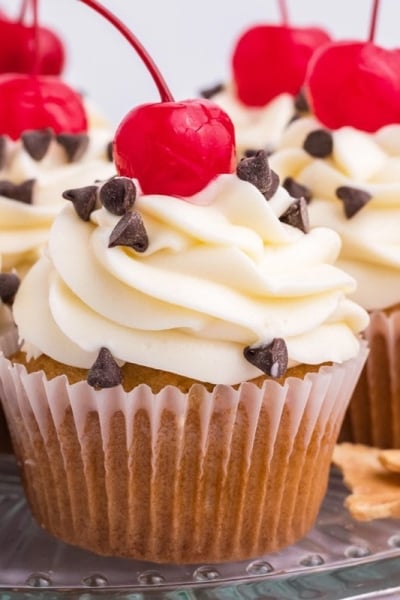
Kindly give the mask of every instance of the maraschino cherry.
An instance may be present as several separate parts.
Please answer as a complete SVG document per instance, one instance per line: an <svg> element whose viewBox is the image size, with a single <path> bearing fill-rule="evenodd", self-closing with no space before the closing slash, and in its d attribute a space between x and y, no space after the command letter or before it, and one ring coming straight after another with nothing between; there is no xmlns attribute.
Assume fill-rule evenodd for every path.
<svg viewBox="0 0 400 600"><path fill-rule="evenodd" d="M0 75L0 135L7 135L13 139L18 139L24 131L51 128L55 134L64 133L81 133L87 131L87 117L80 95L56 77L39 75L40 61L40 56L36 51L36 45L33 53L34 59L30 74L20 74L16 73ZM33 4L34 19L33 30L37 33L38 27L37 0L32 0ZM34 39L39 39L35 32Z"/></svg>
<svg viewBox="0 0 400 600"><path fill-rule="evenodd" d="M160 72L141 44L127 27L109 11L95 0L80 0L112 23L131 44L144 62L159 90L161 102L142 105L130 111L118 127L115 138L113 155L119 175L137 179L144 194L158 194L185 197L191 196L200 191L218 175L233 172L236 164L235 155L234 128L229 116L213 102L206 100L189 100L175 102Z"/></svg>
<svg viewBox="0 0 400 600"><path fill-rule="evenodd" d="M39 26L36 31L34 26L25 24L24 20L29 6L33 0L23 0L22 9L19 19L15 21L9 19L4 15L0 15L0 73L30 73L34 67L36 61L39 74L50 75L61 75L65 62L65 50L62 42L56 33L45 27Z"/></svg>
<svg viewBox="0 0 400 600"><path fill-rule="evenodd" d="M296 28L289 26L287 5L285 0L279 0L282 19L282 25L260 25L249 29L241 36L234 50L232 62L233 78L238 98L246 105L256 107L264 106L275 97L283 93L288 93L295 96L299 93L304 81L308 63L315 50L330 41L330 36L323 30L319 28Z"/></svg>
<svg viewBox="0 0 400 600"><path fill-rule="evenodd" d="M373 44L380 0L374 0L369 39L365 42L344 42L332 43L317 51L310 62L305 83L306 93L313 112L319 121L331 130L346 126L350 126L366 132L373 132L388 124L400 123L400 52L390 51Z"/></svg>

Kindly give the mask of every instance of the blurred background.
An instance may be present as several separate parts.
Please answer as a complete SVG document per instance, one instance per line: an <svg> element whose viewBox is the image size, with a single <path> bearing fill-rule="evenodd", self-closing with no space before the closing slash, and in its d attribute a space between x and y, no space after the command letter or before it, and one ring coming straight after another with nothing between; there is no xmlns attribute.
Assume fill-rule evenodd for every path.
<svg viewBox="0 0 400 600"><path fill-rule="evenodd" d="M196 2L192 0L100 0L133 30L155 59L177 100L193 96L201 89L229 79L231 50L236 39L245 28L256 23L280 21L276 0L249 0L243 1L203 0ZM65 78L78 89L87 93L113 124L117 124L126 113L138 103L157 101L158 96L150 77L140 61L128 44L112 26L77 0L40 0L41 23L57 30L64 40L68 50L68 62ZM372 0L288 0L292 25L315 24L323 26L339 38L365 39L368 34ZM383 0L377 31L377 43L389 47L400 46L400 31L398 26L400 14L400 0ZM21 0L0 0L0 7L10 15L17 15Z"/></svg>

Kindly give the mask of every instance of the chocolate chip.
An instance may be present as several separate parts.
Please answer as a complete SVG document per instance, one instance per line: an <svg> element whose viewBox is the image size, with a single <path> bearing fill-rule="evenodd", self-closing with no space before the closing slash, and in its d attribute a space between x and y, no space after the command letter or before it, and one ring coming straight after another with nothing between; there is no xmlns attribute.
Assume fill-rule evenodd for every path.
<svg viewBox="0 0 400 600"><path fill-rule="evenodd" d="M331 155L333 150L333 139L332 134L327 130L323 129L319 129L313 131L308 134L303 144L303 147L306 152L312 156L318 158L325 158Z"/></svg>
<svg viewBox="0 0 400 600"><path fill-rule="evenodd" d="M372 197L370 193L364 190L347 186L342 186L336 189L336 196L343 201L344 205L344 210L347 218L349 219L352 217L366 205Z"/></svg>
<svg viewBox="0 0 400 600"><path fill-rule="evenodd" d="M99 389L115 387L123 382L122 371L114 359L111 353L106 347L101 348L96 360L88 372L87 383L92 387Z"/></svg>
<svg viewBox="0 0 400 600"><path fill-rule="evenodd" d="M296 110L303 113L310 112L310 109L306 95L304 90L300 90L300 91L297 95L294 100L294 105Z"/></svg>
<svg viewBox="0 0 400 600"><path fill-rule="evenodd" d="M126 177L114 177L107 181L100 189L100 200L105 208L114 215L121 216L133 207L136 197L136 189L135 185L131 179Z"/></svg>
<svg viewBox="0 0 400 600"><path fill-rule="evenodd" d="M20 278L14 273L0 273L0 297L3 302L7 304L12 304L13 301L20 284Z"/></svg>
<svg viewBox="0 0 400 600"><path fill-rule="evenodd" d="M97 208L97 186L86 186L86 187L71 189L65 191L62 195L65 199L72 201L75 211L82 220L89 221L91 213Z"/></svg>
<svg viewBox="0 0 400 600"><path fill-rule="evenodd" d="M270 344L262 344L258 346L249 347L249 346L244 349L244 355L245 359L268 375L275 378L280 377L285 374L288 364L288 355L286 343L282 338L274 338Z"/></svg>
<svg viewBox="0 0 400 600"><path fill-rule="evenodd" d="M144 252L148 247L148 238L141 215L136 210L125 214L117 223L110 235L109 242L109 247L122 246L127 246L132 248L138 252Z"/></svg>
<svg viewBox="0 0 400 600"><path fill-rule="evenodd" d="M88 147L89 143L89 138L87 134L73 134L63 133L56 136L57 141L64 149L70 162L78 161L83 155L86 151Z"/></svg>
<svg viewBox="0 0 400 600"><path fill-rule="evenodd" d="M221 92L225 89L225 87L223 83L217 83L215 85L200 91L200 96L206 99L209 99Z"/></svg>
<svg viewBox="0 0 400 600"><path fill-rule="evenodd" d="M308 233L310 228L309 217L308 213L307 204L304 198L299 198L294 201L285 212L281 215L280 220L282 222L299 229L304 233Z"/></svg>
<svg viewBox="0 0 400 600"><path fill-rule="evenodd" d="M1 196L27 204L32 204L33 196L33 190L35 179L31 179L25 181L20 184L15 184L9 181L5 180L0 180L0 196Z"/></svg>
<svg viewBox="0 0 400 600"><path fill-rule="evenodd" d="M53 130L47 127L46 129L25 131L21 137L23 145L27 153L36 161L42 160L49 148L51 141L54 137Z"/></svg>
<svg viewBox="0 0 400 600"><path fill-rule="evenodd" d="M6 158L6 150L7 144L5 135L0 135L0 169L1 169L5 166Z"/></svg>
<svg viewBox="0 0 400 600"><path fill-rule="evenodd" d="M113 162L113 141L110 141L107 145L106 149L106 153L107 159L111 162Z"/></svg>
<svg viewBox="0 0 400 600"><path fill-rule="evenodd" d="M260 150L260 148L257 149L249 148L245 150L243 154L245 158L250 158L255 156ZM268 151L267 154L269 155Z"/></svg>
<svg viewBox="0 0 400 600"><path fill-rule="evenodd" d="M268 160L268 154L266 150L259 150L254 156L241 159L237 167L237 174L240 179L250 182L258 188L267 200L271 199L279 185L279 176L270 168Z"/></svg>
<svg viewBox="0 0 400 600"><path fill-rule="evenodd" d="M299 183L294 179L290 177L286 177L282 184L282 185L288 192L291 197L296 198L304 198L307 203L311 202L312 197L312 193L310 189L303 185Z"/></svg>

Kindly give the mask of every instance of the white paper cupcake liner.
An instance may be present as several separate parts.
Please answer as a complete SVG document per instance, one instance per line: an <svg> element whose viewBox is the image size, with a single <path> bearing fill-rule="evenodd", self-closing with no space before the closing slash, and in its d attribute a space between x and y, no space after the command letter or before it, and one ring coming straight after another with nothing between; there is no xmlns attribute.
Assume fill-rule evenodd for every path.
<svg viewBox="0 0 400 600"><path fill-rule="evenodd" d="M388 315L383 311L372 312L369 326L364 333L370 349L370 353L366 364L363 370L347 412L340 437L341 441L346 441L384 448L400 448L400 310L395 310Z"/></svg>
<svg viewBox="0 0 400 600"><path fill-rule="evenodd" d="M43 372L28 374L25 368L0 356L0 389L5 399L5 410L22 470L28 499L38 523L65 541L103 554L172 563L209 562L245 559L278 549L301 538L314 523L326 488L331 456L346 407L368 353L364 344L357 357L341 365L325 366L301 379L289 377L283 385L267 379L261 389L248 381L236 389L220 384L210 393L200 384L195 384L186 395L170 385L155 395L144 383L127 394L121 387L96 392L84 382L70 385L64 376L48 381Z"/></svg>

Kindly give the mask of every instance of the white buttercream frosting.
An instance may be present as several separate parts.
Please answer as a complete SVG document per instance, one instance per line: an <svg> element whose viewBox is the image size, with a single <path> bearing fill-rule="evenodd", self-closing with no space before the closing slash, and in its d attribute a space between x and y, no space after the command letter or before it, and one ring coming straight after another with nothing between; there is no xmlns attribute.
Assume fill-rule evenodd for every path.
<svg viewBox="0 0 400 600"><path fill-rule="evenodd" d="M4 165L0 170L0 179L18 184L34 178L32 205L0 195L0 254L2 255L4 268L8 270L14 267L22 270L36 260L48 238L50 228L55 216L65 204L61 194L67 189L89 185L97 179L106 179L115 174L115 166L107 158L107 146L112 137L109 130L99 128L89 132L89 145L81 158L75 162L70 162L64 148L54 140L51 141L49 149L42 160L36 161L28 153L20 140L16 142L7 139Z"/></svg>
<svg viewBox="0 0 400 600"><path fill-rule="evenodd" d="M361 132L347 126L331 132L333 137L333 154L326 158L314 158L303 150L303 143L310 131L323 128L312 116L294 121L284 133L276 153L270 157L270 165L283 179L289 176L310 189L313 197L309 207L311 225L332 227L341 235L342 249L337 265L352 275L357 280L358 286L352 297L367 309L383 309L400 303L400 125L387 126L373 134ZM368 192L373 198L350 219L346 218L342 201L335 195L339 186L347 186Z"/></svg>
<svg viewBox="0 0 400 600"><path fill-rule="evenodd" d="M262 107L252 107L244 105L238 98L234 91L233 86L228 86L213 96L212 101L218 104L230 117L234 124L238 155L242 156L247 149L256 150L264 148L271 151L277 146L287 126L295 114L294 100L292 96L286 93L278 96Z"/></svg>
<svg viewBox="0 0 400 600"><path fill-rule="evenodd" d="M37 263L23 281L14 304L14 315L29 355L44 353L65 364L86 368L92 365L101 347L107 347L118 361L140 364L212 383L234 384L257 377L262 372L244 359L243 350L247 346L281 337L287 342L290 366L297 363L318 364L329 361L341 362L357 355L359 347L357 335L367 324L367 314L345 296L355 288L353 279L333 265L340 248L340 239L334 231L317 228L307 234L280 221L279 217L293 201L284 188L279 188L269 203L253 185L232 175L221 175L202 192L208 202L194 203L167 196L151 195L138 197L135 208L141 213L149 240L149 247L143 254L126 247L108 248L110 234L120 218L101 208L92 213L90 222L80 221L70 203L59 214L52 228L47 253Z"/></svg>

